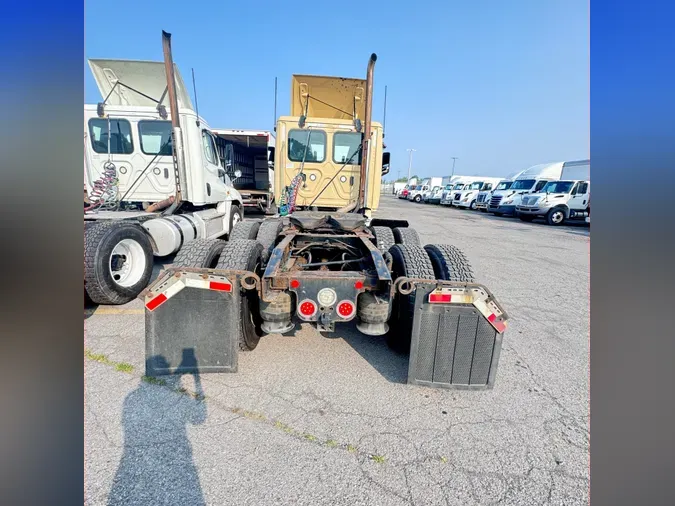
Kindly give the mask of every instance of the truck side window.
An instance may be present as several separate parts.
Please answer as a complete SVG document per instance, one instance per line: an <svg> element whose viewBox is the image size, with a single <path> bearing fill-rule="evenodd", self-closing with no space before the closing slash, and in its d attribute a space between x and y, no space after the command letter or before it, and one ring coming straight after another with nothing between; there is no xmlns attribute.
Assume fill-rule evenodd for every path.
<svg viewBox="0 0 675 506"><path fill-rule="evenodd" d="M361 152L356 153L360 146L362 141L362 134L351 132L336 132L333 136L333 161L336 163L345 164L351 157L350 165L360 165L361 161Z"/></svg>
<svg viewBox="0 0 675 506"><path fill-rule="evenodd" d="M211 163L215 165L219 165L217 154L213 138L208 131L204 130L202 132L202 137L204 152L206 159Z"/></svg>
<svg viewBox="0 0 675 506"><path fill-rule="evenodd" d="M584 183L586 182L582 183L579 183L579 186L577 192L579 194L586 194L588 191L588 183Z"/></svg>
<svg viewBox="0 0 675 506"><path fill-rule="evenodd" d="M93 118L88 121L93 152L104 154L108 153L108 142L110 145L110 154L130 154L134 151L130 123L124 119Z"/></svg>
<svg viewBox="0 0 675 506"><path fill-rule="evenodd" d="M535 185L534 192L539 192L547 183L547 181L540 181Z"/></svg>
<svg viewBox="0 0 675 506"><path fill-rule="evenodd" d="M290 161L301 162L304 160L311 163L320 163L325 161L326 141L327 137L325 132L321 130L297 129L289 130L288 139L288 157Z"/></svg>
<svg viewBox="0 0 675 506"><path fill-rule="evenodd" d="M138 122L138 127L141 151L147 155L172 156L172 125L170 121L148 120L143 120Z"/></svg>
<svg viewBox="0 0 675 506"><path fill-rule="evenodd" d="M492 188L492 184L490 183L488 183L484 186L483 191L490 191Z"/></svg>
<svg viewBox="0 0 675 506"><path fill-rule="evenodd" d="M570 193L572 194L570 195L576 195L578 193L579 183L575 183L574 187L573 188Z"/></svg>

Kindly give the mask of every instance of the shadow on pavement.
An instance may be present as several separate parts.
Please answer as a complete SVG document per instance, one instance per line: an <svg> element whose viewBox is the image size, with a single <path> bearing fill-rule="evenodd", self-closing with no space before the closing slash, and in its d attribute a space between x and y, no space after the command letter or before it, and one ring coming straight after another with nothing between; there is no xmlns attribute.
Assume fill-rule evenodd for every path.
<svg viewBox="0 0 675 506"><path fill-rule="evenodd" d="M363 334L357 330L353 322L349 325L342 325L339 330L341 338L349 345L387 380L393 383L403 384L407 383L408 368L408 356L396 353L387 345L385 336L370 336ZM321 333L328 338L334 338L333 334Z"/></svg>
<svg viewBox="0 0 675 506"><path fill-rule="evenodd" d="M165 375L160 380L164 386L158 386L142 380L136 389L127 395L123 406L124 452L118 467L108 499L107 505L182 505L199 506L205 504L196 466L193 459L192 448L187 436L187 424L200 425L206 421L206 403L190 395L177 392L181 385L182 375ZM188 349L183 352L181 367L197 369L194 350ZM203 392L199 374L193 373L195 391L203 399ZM169 365L163 357L157 356L151 358L156 366ZM184 387L193 387L187 383Z"/></svg>

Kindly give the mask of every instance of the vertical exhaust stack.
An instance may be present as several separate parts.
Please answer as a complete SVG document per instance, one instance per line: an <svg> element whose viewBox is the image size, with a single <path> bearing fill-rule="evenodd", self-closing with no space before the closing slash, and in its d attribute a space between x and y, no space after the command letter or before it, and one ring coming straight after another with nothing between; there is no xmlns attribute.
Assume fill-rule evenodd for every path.
<svg viewBox="0 0 675 506"><path fill-rule="evenodd" d="M172 214L182 204L182 181L185 181L185 170L181 131L175 79L174 66L171 47L171 34L162 30L162 42L168 94L172 125L172 145L175 182L175 196L173 202L164 214Z"/></svg>
<svg viewBox="0 0 675 506"><path fill-rule="evenodd" d="M367 182L370 141L372 124L372 111L373 81L374 67L377 59L377 55L372 53L368 62L367 73L365 100L364 136L362 146L362 150L360 174L360 183L357 210L358 209L366 206L367 200L366 190Z"/></svg>

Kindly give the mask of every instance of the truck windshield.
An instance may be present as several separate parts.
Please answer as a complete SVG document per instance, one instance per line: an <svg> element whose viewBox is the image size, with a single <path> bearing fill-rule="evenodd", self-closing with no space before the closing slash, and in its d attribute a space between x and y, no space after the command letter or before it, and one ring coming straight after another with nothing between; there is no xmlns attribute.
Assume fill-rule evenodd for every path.
<svg viewBox="0 0 675 506"><path fill-rule="evenodd" d="M513 183L510 189L513 190L528 190L532 188L532 187L536 182L535 180L531 179L528 179L524 180L520 180L513 182Z"/></svg>
<svg viewBox="0 0 675 506"><path fill-rule="evenodd" d="M572 190L573 182L563 181L555 181L547 183L542 189L541 192L544 193L568 193Z"/></svg>
<svg viewBox="0 0 675 506"><path fill-rule="evenodd" d="M415 187L415 190L420 190L422 189L422 185L419 185Z"/></svg>
<svg viewBox="0 0 675 506"><path fill-rule="evenodd" d="M464 188L464 184L461 184L459 183L454 186L454 190L462 190Z"/></svg>
<svg viewBox="0 0 675 506"><path fill-rule="evenodd" d="M435 186L431 191L433 193L441 189L440 188L439 186Z"/></svg>
<svg viewBox="0 0 675 506"><path fill-rule="evenodd" d="M302 162L304 158L305 162L322 163L325 159L326 137L326 132L319 130L305 130L295 129L289 131L288 138L288 157L291 162Z"/></svg>
<svg viewBox="0 0 675 506"><path fill-rule="evenodd" d="M513 183L509 181L507 182L502 182L497 186L495 190L505 190L509 189L512 185Z"/></svg>
<svg viewBox="0 0 675 506"><path fill-rule="evenodd" d="M483 184L482 182L473 182L468 189L473 190L480 190Z"/></svg>

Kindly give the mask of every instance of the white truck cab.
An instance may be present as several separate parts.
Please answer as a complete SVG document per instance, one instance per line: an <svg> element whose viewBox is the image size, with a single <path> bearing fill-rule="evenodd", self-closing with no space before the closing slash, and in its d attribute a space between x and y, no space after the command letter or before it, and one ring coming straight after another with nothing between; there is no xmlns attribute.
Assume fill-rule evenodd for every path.
<svg viewBox="0 0 675 506"><path fill-rule="evenodd" d="M448 191L444 191L440 203L443 205L452 205L453 201L459 197L461 191L466 189L474 182L481 178L469 176L462 176L453 182L452 188Z"/></svg>
<svg viewBox="0 0 675 506"><path fill-rule="evenodd" d="M482 178L478 181L474 181L469 185L459 192L459 199L456 195L452 202L453 206L475 210L476 208L478 195L482 191L490 191L500 182L500 178L493 178Z"/></svg>
<svg viewBox="0 0 675 506"><path fill-rule="evenodd" d="M476 208L482 212L487 212L490 199L492 195L495 191L499 191L508 190L513 183L510 179L502 179L496 186L489 190L484 190L479 192L476 199Z"/></svg>
<svg viewBox="0 0 675 506"><path fill-rule="evenodd" d="M516 208L516 213L521 220L530 222L536 218L544 218L549 225L560 225L567 221L582 220L590 223L590 160L571 162L563 168L563 179L549 182L538 192L529 195L523 196L522 201ZM582 176L584 179L572 179L565 176Z"/></svg>
<svg viewBox="0 0 675 506"><path fill-rule="evenodd" d="M152 273L153 257L171 256L193 241L226 238L243 217L242 197L232 184L235 173L227 174L227 161L219 158L215 137L209 125L194 111L187 90L178 70L174 65L175 103L170 105L164 62L89 59L89 64L103 99L99 104L84 104L84 184L86 195L84 211L85 233L85 291L93 302L100 304L121 304L133 299L146 287ZM178 127L172 123L172 113L177 113Z"/></svg>
<svg viewBox="0 0 675 506"><path fill-rule="evenodd" d="M412 188L407 195L407 199L418 203L422 201L423 197L423 193L430 189L430 184L421 184Z"/></svg>
<svg viewBox="0 0 675 506"><path fill-rule="evenodd" d="M515 216L516 210L516 206L521 204L523 195L539 192L549 181L559 180L561 176L564 162L557 162L555 163L541 164L533 166L523 171L516 176L508 190L495 191L491 197L488 207L488 211L498 216L507 215L511 215Z"/></svg>
<svg viewBox="0 0 675 506"><path fill-rule="evenodd" d="M430 203L430 201L431 197L441 190L442 187L437 185L423 193L423 199L424 203Z"/></svg>

